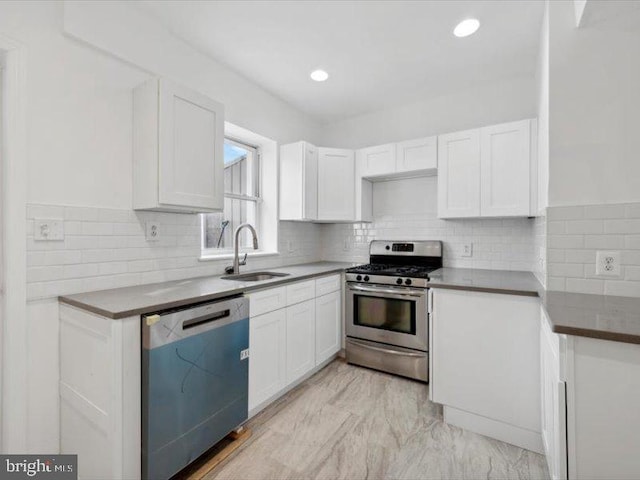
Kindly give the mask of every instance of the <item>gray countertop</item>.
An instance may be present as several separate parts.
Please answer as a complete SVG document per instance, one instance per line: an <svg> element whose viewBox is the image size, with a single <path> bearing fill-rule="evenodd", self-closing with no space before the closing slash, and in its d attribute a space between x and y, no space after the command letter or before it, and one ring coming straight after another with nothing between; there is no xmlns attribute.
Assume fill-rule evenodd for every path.
<svg viewBox="0 0 640 480"><path fill-rule="evenodd" d="M557 333L630 343L640 344L640 298L619 297L551 291L545 291L532 272L447 268L442 268L431 273L429 286L436 289L441 288L540 297L550 319L553 331ZM288 273L289 276L256 282L231 281L222 279L218 276L198 278L72 295L59 297L60 302L72 305L109 318L117 319L159 311L283 284L290 282L341 271L354 264L343 262L319 262L269 269L269 271Z"/></svg>
<svg viewBox="0 0 640 480"><path fill-rule="evenodd" d="M557 333L628 343L640 344L640 298L549 291L542 294L542 301L552 326L552 330Z"/></svg>
<svg viewBox="0 0 640 480"><path fill-rule="evenodd" d="M153 284L129 287L63 296L59 297L59 302L75 306L108 318L117 319L160 311L250 291L274 286L303 279L341 271L353 265L352 263L338 262L318 262L316 263L304 264L268 269L270 271L289 274L288 276L255 282L248 282L224 280L219 276L211 276Z"/></svg>
<svg viewBox="0 0 640 480"><path fill-rule="evenodd" d="M534 296L540 297L555 333L587 337L629 343L640 344L640 298L610 296L552 291L546 291L531 272L489 270L444 268L431 273L429 285L434 288L443 288L517 295Z"/></svg>
<svg viewBox="0 0 640 480"><path fill-rule="evenodd" d="M540 296L543 287L531 272L519 271L487 270L477 269L443 268L430 273L429 287L485 292L529 296Z"/></svg>

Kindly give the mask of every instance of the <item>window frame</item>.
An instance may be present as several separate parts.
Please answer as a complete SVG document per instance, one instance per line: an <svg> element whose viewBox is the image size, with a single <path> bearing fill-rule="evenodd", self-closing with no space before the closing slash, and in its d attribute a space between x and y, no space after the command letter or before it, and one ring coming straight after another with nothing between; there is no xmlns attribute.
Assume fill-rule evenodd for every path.
<svg viewBox="0 0 640 480"><path fill-rule="evenodd" d="M261 196L262 190L262 158L261 147L246 141L241 140L231 135L224 135L224 143L228 143L253 153L254 157L251 174L255 183L254 191L257 195L251 195L239 194L223 192L223 197L243 201L255 203L255 221L253 226L260 232L261 216L260 207L264 200ZM229 258L233 256L233 246L221 248L206 246L206 234L207 226L206 213L201 214L201 259ZM270 252L265 252L261 247L258 251L250 250L254 254L270 254ZM249 251L241 246L239 250L243 252Z"/></svg>

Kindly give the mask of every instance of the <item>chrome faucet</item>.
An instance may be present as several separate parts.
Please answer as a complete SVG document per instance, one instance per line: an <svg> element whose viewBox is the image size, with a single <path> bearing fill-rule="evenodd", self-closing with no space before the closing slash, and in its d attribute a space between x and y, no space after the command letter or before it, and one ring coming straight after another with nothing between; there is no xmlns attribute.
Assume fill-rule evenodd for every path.
<svg viewBox="0 0 640 480"><path fill-rule="evenodd" d="M228 267L224 270L228 274L239 274L239 267L246 264L247 255L246 252L244 258L241 262L239 259L239 234L242 229L246 227L251 231L253 239L253 247L256 251L258 248L258 240L256 231L252 225L248 223L243 223L236 228L234 235L234 259L233 266Z"/></svg>

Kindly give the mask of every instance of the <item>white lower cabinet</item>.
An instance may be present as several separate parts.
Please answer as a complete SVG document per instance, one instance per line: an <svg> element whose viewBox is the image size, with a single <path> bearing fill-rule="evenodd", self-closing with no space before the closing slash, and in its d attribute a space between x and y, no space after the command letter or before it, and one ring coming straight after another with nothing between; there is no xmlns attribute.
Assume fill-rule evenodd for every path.
<svg viewBox="0 0 640 480"><path fill-rule="evenodd" d="M249 370L249 411L267 400L285 387L286 377L286 309L281 309L253 317L250 321L250 336L251 340Z"/></svg>
<svg viewBox="0 0 640 480"><path fill-rule="evenodd" d="M567 479L566 423L566 383L564 379L564 369L560 367L563 359L560 350L560 344L565 342L565 338L553 333L543 308L541 311L540 350L541 372L541 425L543 445L546 456L551 478L555 480Z"/></svg>
<svg viewBox="0 0 640 480"><path fill-rule="evenodd" d="M335 292L316 298L315 303L315 358L316 364L320 364L334 355L339 352L341 345L341 291L335 291Z"/></svg>
<svg viewBox="0 0 640 480"><path fill-rule="evenodd" d="M294 382L300 378L315 366L315 300L309 300L302 303L287 307L286 310L286 376L287 384Z"/></svg>
<svg viewBox="0 0 640 480"><path fill-rule="evenodd" d="M339 352L342 338L342 293L343 277L339 274L334 274L255 292L249 293L251 314L250 323L249 393L249 413L253 415L308 376L314 373Z"/></svg>
<svg viewBox="0 0 640 480"><path fill-rule="evenodd" d="M430 391L432 401L444 405L444 420L448 423L541 453L543 451L540 428L540 414L539 299L534 297L455 290L435 289L433 295L433 310L430 319Z"/></svg>
<svg viewBox="0 0 640 480"><path fill-rule="evenodd" d="M630 479L637 480L640 476L640 403L640 345L578 336L567 336L566 362L567 404L567 433L568 479Z"/></svg>

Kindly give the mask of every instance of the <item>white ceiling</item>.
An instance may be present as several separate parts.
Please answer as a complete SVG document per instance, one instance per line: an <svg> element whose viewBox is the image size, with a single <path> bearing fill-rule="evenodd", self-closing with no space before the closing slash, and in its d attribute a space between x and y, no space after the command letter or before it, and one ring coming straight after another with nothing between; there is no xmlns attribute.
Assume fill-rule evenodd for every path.
<svg viewBox="0 0 640 480"><path fill-rule="evenodd" d="M323 122L331 122L427 97L433 97L508 76L534 75L543 7L541 0L497 1L346 1L159 1L143 0L137 6L151 14L178 36L297 108ZM469 38L455 38L451 32L457 22L468 17L477 17L481 23L480 30ZM330 73L330 79L320 84L309 79L309 73L319 67Z"/></svg>

